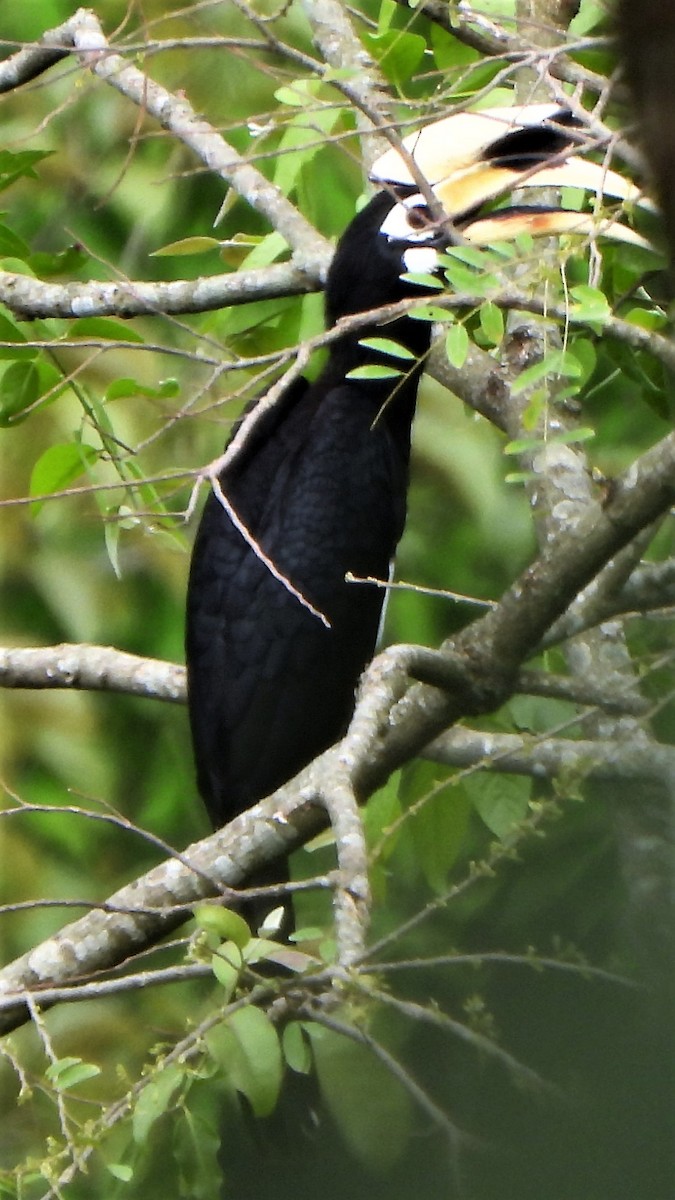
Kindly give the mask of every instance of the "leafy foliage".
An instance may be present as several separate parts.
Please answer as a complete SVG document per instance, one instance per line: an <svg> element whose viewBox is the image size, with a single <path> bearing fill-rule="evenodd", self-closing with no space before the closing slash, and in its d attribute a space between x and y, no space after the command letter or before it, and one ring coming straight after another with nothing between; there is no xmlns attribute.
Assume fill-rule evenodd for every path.
<svg viewBox="0 0 675 1200"><path fill-rule="evenodd" d="M465 767L421 760L408 765L371 799L364 814L375 898L371 952L364 969L325 998L335 951L328 902L320 890L297 894L298 945L288 950L229 911L205 904L177 939L129 968L176 968L171 987L134 988L41 1015L8 1042L0 1071L4 1110L0 1193L22 1197L166 1197L205 1198L234 1196L352 1195L568 1198L662 1195L655 1110L665 1101L656 1045L643 1034L653 1012L627 976L643 979L651 914L634 910L630 884L636 796L658 829L662 813L649 781L598 782L592 755L573 758L556 773L490 773L488 749ZM22 321L8 308L0 310L1 611L8 645L96 641L173 662L182 659L182 610L189 538L184 525L198 471L216 457L244 403L279 377L295 346L321 336L321 301L309 295L261 298L217 311L125 319L84 314ZM463 372L477 348L504 374L500 356L515 324L502 299L506 283L551 300L543 353L509 382L520 416L518 435L505 437L431 380L422 387L409 512L396 575L417 585L391 593L386 640L436 645L475 616L475 600L496 600L534 553L531 483L539 484L538 454L585 446L596 474L611 476L669 429L671 407L659 345L607 333L614 318L656 337L668 320L656 258L638 247L589 248L573 236L545 254L527 237L514 246L458 247L444 257L445 284L473 300L457 310L425 301L415 315L443 324L448 363ZM260 214L197 165L189 153L111 88L69 60L2 98L6 148L0 154L2 270L47 283L185 280L285 262L287 244ZM70 916L66 903L93 904L162 857L157 837L180 849L208 831L195 794L183 711L131 697L45 690L0 693L7 809L3 819L2 931L8 959L38 944ZM142 10L106 0L95 6L116 47L204 114L328 238L351 219L362 190L360 118L348 99L354 68L311 64L313 29L301 6L258 5L262 28L232 4L181 6L147 0ZM516 67L410 5L366 0L356 15L342 5L391 90L393 116L405 129L459 104L509 101ZM570 745L602 736L602 719L618 744L623 726L569 700L516 697L476 729L482 736L524 735L526 751L561 733ZM664 746L673 742L670 610L626 624L627 646ZM6 37L25 42L71 15L58 0L40 0L6 14ZM393 361L359 367L356 377L398 377L410 366L385 329L366 348ZM335 865L326 837L294 856L294 878L321 876ZM597 23L597 5L584 2L572 31L581 37ZM502 0L484 7L510 31L515 5ZM673 533L665 524L649 557L669 559ZM614 69L603 38L592 53L595 72ZM560 672L563 655L554 647L537 661L543 671ZM552 429L559 414L578 408L580 420ZM590 62L588 45L568 59L580 71Z"/></svg>

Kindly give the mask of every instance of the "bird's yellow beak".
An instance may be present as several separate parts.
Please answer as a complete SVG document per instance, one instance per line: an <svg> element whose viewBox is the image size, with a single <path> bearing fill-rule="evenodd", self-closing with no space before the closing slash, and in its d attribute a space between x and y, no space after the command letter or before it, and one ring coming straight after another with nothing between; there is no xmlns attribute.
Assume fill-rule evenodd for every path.
<svg viewBox="0 0 675 1200"><path fill-rule="evenodd" d="M654 204L629 181L615 171L581 157L585 149L583 134L571 114L558 106L537 104L520 107L497 108L475 113L458 113L436 122L403 139L403 146L409 158L392 148L377 160L370 174L373 181L383 186L418 190L410 160L429 183L448 216L459 226L467 240L479 243L513 238L523 231L539 236L570 232L593 233L649 247L649 243L620 221L599 219L582 213L550 208L498 210L487 216L479 214L480 206L518 188L572 187L653 210Z"/></svg>
<svg viewBox="0 0 675 1200"><path fill-rule="evenodd" d="M628 226L619 221L600 217L590 213L551 208L525 208L502 209L463 225L461 232L464 238L475 245L484 246L500 241L512 241L524 232L534 236L558 236L564 234L577 234L596 237L603 236L650 250L654 249L650 242Z"/></svg>

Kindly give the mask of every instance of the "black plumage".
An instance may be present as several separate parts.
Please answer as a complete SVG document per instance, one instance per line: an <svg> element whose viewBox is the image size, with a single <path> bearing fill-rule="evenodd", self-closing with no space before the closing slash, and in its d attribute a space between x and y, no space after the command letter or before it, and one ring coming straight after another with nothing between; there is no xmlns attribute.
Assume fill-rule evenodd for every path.
<svg viewBox="0 0 675 1200"><path fill-rule="evenodd" d="M188 587L186 640L189 706L199 788L214 826L219 826L281 785L345 732L352 714L358 678L374 652L385 592L373 584L345 582L346 573L385 580L404 525L411 427L419 378L430 339L430 324L404 316L387 325L346 333L332 345L325 368L314 384L300 379L260 421L245 446L220 477L220 484L235 512L275 566L331 624L328 629L272 573L232 523L215 493L208 496L195 542ZM397 201L382 191L357 215L339 242L326 283L326 313L329 326L343 317L420 293L420 288L400 280L410 242L380 232ZM392 380L353 380L346 377L354 367L375 361L404 366L405 376ZM359 344L376 332L403 344L416 357L405 364ZM410 235L416 246L437 241L432 230Z"/></svg>
<svg viewBox="0 0 675 1200"><path fill-rule="evenodd" d="M315 383L300 380L264 414L219 479L224 495L268 559L329 622L329 628L278 580L232 522L215 494L208 497L194 547L188 591L186 640L189 706L199 788L214 825L219 826L282 784L346 732L359 678L374 651L385 592L374 584L345 582L346 573L385 580L405 521L410 433L419 379L430 338L430 324L404 315L393 322L343 333L331 346L326 366ZM593 215L552 208L508 208L486 213L482 205L512 187L570 185L630 200L635 192L621 175L580 159L575 118L553 104L452 115L406 138L406 148L465 238L476 243L516 236L525 229L535 234L596 230ZM326 316L329 327L345 316L420 294L420 289L401 278L404 270L434 269L433 249L451 240L432 222L408 160L391 149L373 166L373 177L387 186L354 218L339 242L326 285ZM394 379L349 379L351 369L376 360L400 367L402 361L361 345L362 338L380 332L407 347L413 356L404 375ZM642 240L621 222L610 221L602 230L627 242Z"/></svg>

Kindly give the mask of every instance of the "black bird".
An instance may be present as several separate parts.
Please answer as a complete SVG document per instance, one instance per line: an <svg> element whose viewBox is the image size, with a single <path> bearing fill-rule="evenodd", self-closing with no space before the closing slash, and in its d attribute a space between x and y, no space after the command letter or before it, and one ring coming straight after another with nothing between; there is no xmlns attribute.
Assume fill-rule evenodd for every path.
<svg viewBox="0 0 675 1200"><path fill-rule="evenodd" d="M321 616L310 611L273 574L230 521L215 493L208 496L194 547L188 590L187 633L188 696L199 788L215 827L220 825L282 784L344 733L353 711L356 683L374 651L385 592L373 584L345 582L346 573L385 580L405 521L410 433L419 378L430 339L430 324L404 316L381 329L374 325L343 336L332 345L325 368L314 384L299 379L259 424L220 482L231 506L266 555ZM401 280L408 243L381 231L397 200L382 191L358 214L340 240L326 282L326 317L330 326L349 314L377 308L415 293L415 286ZM396 380L353 380L346 377L354 368L380 360L405 370ZM415 357L407 363L361 346L361 340L376 333L400 343ZM441 240L433 228L423 238L428 246Z"/></svg>
<svg viewBox="0 0 675 1200"><path fill-rule="evenodd" d="M384 590L372 584L346 582L346 574L385 580L405 522L411 425L419 380L430 341L430 324L405 315L381 327L376 321L333 342L325 368L314 384L301 379L262 417L219 481L235 513L273 565L314 608L313 613L273 573L231 521L215 493L207 499L194 547L188 588L186 644L190 717L199 788L214 826L221 825L285 782L347 731L359 677L374 651L383 608ZM543 234L588 225L582 214L549 209L503 209L485 219L479 202L519 182L570 183L614 194L627 186L622 178L572 158L578 149L556 107L531 107L452 117L406 142L463 236L476 241L515 236L524 229ZM345 316L425 293L400 277L404 272L434 270L437 248L448 244L448 236L433 222L407 166L392 151L376 164L375 178L392 186L376 195L354 219L338 243L326 284L326 316L329 327ZM405 369L396 379L350 379L352 369L374 362ZM397 342L414 356L407 362L360 344L375 333Z"/></svg>

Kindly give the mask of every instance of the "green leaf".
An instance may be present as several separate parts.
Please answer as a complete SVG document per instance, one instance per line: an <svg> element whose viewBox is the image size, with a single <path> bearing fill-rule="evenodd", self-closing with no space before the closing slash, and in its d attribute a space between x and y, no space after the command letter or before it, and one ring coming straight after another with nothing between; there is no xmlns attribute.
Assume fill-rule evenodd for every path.
<svg viewBox="0 0 675 1200"><path fill-rule="evenodd" d="M403 272L400 277L403 281L414 285L438 291L444 291L444 284L436 276L429 273L419 272Z"/></svg>
<svg viewBox="0 0 675 1200"><path fill-rule="evenodd" d="M401 798L404 808L411 804L418 806L410 821L412 838L418 862L430 887L439 894L447 888L448 873L456 860L465 838L471 807L462 787L454 778L443 780L444 770L435 764L416 761L403 770L401 778Z"/></svg>
<svg viewBox="0 0 675 1200"><path fill-rule="evenodd" d="M446 72L468 65L476 60L477 54L474 49L463 44L447 31L434 23L431 23L429 31L430 43L433 49L435 64L439 71ZM416 9L423 4L425 0L408 0L409 9Z"/></svg>
<svg viewBox="0 0 675 1200"><path fill-rule="evenodd" d="M570 295L573 302L571 311L575 319L601 325L605 323L611 315L610 307L603 292L586 284L582 284L570 289Z"/></svg>
<svg viewBox="0 0 675 1200"><path fill-rule="evenodd" d="M98 452L93 448L80 443L70 443L52 445L38 459L31 474L29 492L30 496L46 496L68 487L86 471L87 467L97 460ZM33 516L37 514L43 506L43 502L37 502L30 506Z"/></svg>
<svg viewBox="0 0 675 1200"><path fill-rule="evenodd" d="M491 301L487 301L481 307L479 311L479 316L481 328L487 341L494 346L498 346L502 341L504 333L504 321L501 309Z"/></svg>
<svg viewBox="0 0 675 1200"><path fill-rule="evenodd" d="M570 351L555 350L549 353L539 362L523 370L513 383L511 389L514 396L542 381L550 377L563 377L578 378L582 373L582 367Z"/></svg>
<svg viewBox="0 0 675 1200"><path fill-rule="evenodd" d="M51 155L52 151L29 150L19 151L0 150L0 192L6 190L13 182L22 177L38 178L33 166Z"/></svg>
<svg viewBox="0 0 675 1200"><path fill-rule="evenodd" d="M160 1069L147 1083L141 1092L133 1112L132 1123L133 1140L138 1144L144 1144L154 1124L168 1109L185 1078L184 1068L176 1065Z"/></svg>
<svg viewBox="0 0 675 1200"><path fill-rule="evenodd" d="M268 234L252 247L250 252L245 258L242 265L248 269L267 267L288 252L288 246L284 238L275 230ZM275 308L275 302L271 301L271 306Z"/></svg>
<svg viewBox="0 0 675 1200"><path fill-rule="evenodd" d="M483 275L460 262L454 260L444 267L444 274L452 291L456 293L469 293L469 295L484 294L488 290L488 286L493 287L496 282L492 276Z"/></svg>
<svg viewBox="0 0 675 1200"><path fill-rule="evenodd" d="M24 334L11 317L0 311L0 342L11 343L7 346L0 346L0 360L22 360L34 358L38 353L38 348L22 346L27 340Z"/></svg>
<svg viewBox="0 0 675 1200"><path fill-rule="evenodd" d="M293 1021L285 1026L282 1036L282 1047L285 1059L289 1067L297 1073L308 1074L312 1066L312 1059L311 1048L301 1022Z"/></svg>
<svg viewBox="0 0 675 1200"><path fill-rule="evenodd" d="M201 904L194 909L194 915L198 927L212 933L216 934L225 941L232 941L241 951L251 939L252 934L248 924L240 914L218 904Z"/></svg>
<svg viewBox="0 0 675 1200"><path fill-rule="evenodd" d="M607 9L603 3L598 3L594 0L587 0L584 4L580 5L576 14L570 23L570 31L575 38L582 38L591 33L591 31L604 24L607 19Z"/></svg>
<svg viewBox="0 0 675 1200"><path fill-rule="evenodd" d="M446 336L446 352L448 360L455 369L461 369L465 363L469 350L470 343L468 334L464 325L456 321L451 327Z"/></svg>
<svg viewBox="0 0 675 1200"><path fill-rule="evenodd" d="M156 386L144 384L130 377L124 377L115 381L107 388L104 398L106 402L138 395L142 395L154 398L172 398L179 394L180 388L178 381L174 378L168 378L162 381Z"/></svg>
<svg viewBox="0 0 675 1200"><path fill-rule="evenodd" d="M411 1097L385 1067L367 1048L352 1040L312 1023L305 1023L304 1027L310 1038L319 1082L324 1099L347 1143L358 1158L373 1172L390 1169L404 1155L412 1124Z"/></svg>
<svg viewBox="0 0 675 1200"><path fill-rule="evenodd" d="M400 377L403 373L401 370L383 365L377 364L370 364L355 368L347 373L346 378L354 380L379 380Z"/></svg>
<svg viewBox="0 0 675 1200"><path fill-rule="evenodd" d="M4 224L0 223L0 256L4 257L11 256L21 259L25 259L29 254L29 247L14 231Z"/></svg>
<svg viewBox="0 0 675 1200"><path fill-rule="evenodd" d="M657 331L664 328L668 323L667 315L661 310L657 310L635 307L630 310L623 318L627 321L649 331Z"/></svg>
<svg viewBox="0 0 675 1200"><path fill-rule="evenodd" d="M576 708L571 702L550 697L536 697L522 694L511 697L506 708L517 729L540 735L548 732L555 727L571 721L575 717Z"/></svg>
<svg viewBox="0 0 675 1200"><path fill-rule="evenodd" d="M448 324L455 321L455 317L453 313L438 306L429 304L430 305L422 305L409 312L408 316L413 319L443 323Z"/></svg>
<svg viewBox="0 0 675 1200"><path fill-rule="evenodd" d="M92 317L76 319L69 329L69 337L83 337L143 344L145 340L141 334L127 323L111 318Z"/></svg>
<svg viewBox="0 0 675 1200"><path fill-rule="evenodd" d="M491 832L501 839L507 837L513 830L528 814L532 783L528 777L483 773L479 776L466 777L465 784L467 793L480 817Z"/></svg>
<svg viewBox="0 0 675 1200"><path fill-rule="evenodd" d="M150 253L150 257L199 255L216 249L220 249L222 243L219 239L209 236L195 235L170 243Z"/></svg>
<svg viewBox="0 0 675 1200"><path fill-rule="evenodd" d="M6 369L0 378L0 427L7 427L18 424L29 415L28 411L39 397L40 376L37 368L33 362L13 362Z"/></svg>
<svg viewBox="0 0 675 1200"><path fill-rule="evenodd" d="M302 171L323 147L322 134L327 138L333 131L341 117L341 108L333 105L320 108L313 99L310 117L305 109L289 121L284 130L275 159L275 166L273 180L276 185L285 195L289 195L297 185ZM316 90L316 81L306 81L313 84Z"/></svg>
<svg viewBox="0 0 675 1200"><path fill-rule="evenodd" d="M516 472L508 473L504 478L505 483L511 485L526 484L535 480L536 478L534 471L524 471L522 472Z"/></svg>
<svg viewBox="0 0 675 1200"><path fill-rule="evenodd" d="M498 263L500 257L490 248L477 247L469 244L449 247L444 251L439 260L441 265L450 269L454 268L459 264L467 265L475 268L476 272L471 276L475 284L478 272L484 274L488 268L492 267Z"/></svg>
<svg viewBox="0 0 675 1200"><path fill-rule="evenodd" d="M229 1002L235 991L240 978L242 961L241 951L231 942L225 944L212 956L211 963L214 976L221 985L224 991L223 999L225 1003Z"/></svg>
<svg viewBox="0 0 675 1200"><path fill-rule="evenodd" d="M246 964L251 965L267 960L281 949L281 943L263 936L264 937L252 937L246 946L243 951L243 959ZM283 917L284 910L281 906L280 909L275 911L280 911ZM264 929L264 921L261 928Z"/></svg>
<svg viewBox="0 0 675 1200"><path fill-rule="evenodd" d="M360 340L359 344L369 349L373 349L401 359L410 360L414 360L416 356L406 347L391 339L380 337L368 337Z"/></svg>
<svg viewBox="0 0 675 1200"><path fill-rule="evenodd" d="M267 1116L274 1110L280 1090L283 1074L283 1062L280 1043L277 1031L267 1015L253 1005L236 1010L228 1020L227 1024L236 1041L238 1051L231 1066L230 1078L236 1088L246 1096L256 1116Z"/></svg>
<svg viewBox="0 0 675 1200"><path fill-rule="evenodd" d="M397 4L392 0L381 0L380 9L378 16L378 22L377 31L378 35L382 35L390 29L394 17L397 11Z"/></svg>
<svg viewBox="0 0 675 1200"><path fill-rule="evenodd" d="M122 571L119 556L120 535L124 522L118 518L119 514L128 512L128 506L109 506L98 500L100 510L105 518L103 527L105 547L108 558L117 580L122 580Z"/></svg>
<svg viewBox="0 0 675 1200"><path fill-rule="evenodd" d="M30 253L27 258L28 264L33 272L42 278L65 274L71 276L87 263L88 257L80 245L72 245L61 251L53 253L42 251Z"/></svg>
<svg viewBox="0 0 675 1200"><path fill-rule="evenodd" d="M596 431L590 427L581 427L574 430L561 432L545 439L547 444L557 444L570 445L584 442L593 439L596 435ZM505 445L504 453L508 455L517 455L534 452L540 449L546 442L540 437L514 439Z"/></svg>
<svg viewBox="0 0 675 1200"><path fill-rule="evenodd" d="M133 1177L133 1170L130 1165L119 1163L106 1163L106 1168L113 1177L123 1182L129 1182Z"/></svg>
<svg viewBox="0 0 675 1200"><path fill-rule="evenodd" d="M221 1140L219 1127L222 1116L213 1100L213 1092L207 1097L205 1088L197 1086L190 1089L190 1106L184 1106L172 1140L172 1155L177 1168L176 1188L171 1187L170 1196L193 1200L216 1200L224 1195L219 1184L222 1178L218 1155ZM148 1195L144 1188L144 1196Z"/></svg>
<svg viewBox="0 0 675 1200"><path fill-rule="evenodd" d="M264 240L263 235L256 235L239 232L220 243L220 260L226 265L236 269L240 267L249 253Z"/></svg>
<svg viewBox="0 0 675 1200"><path fill-rule="evenodd" d="M101 1068L94 1064L84 1062L78 1057L66 1057L50 1064L45 1073L47 1078L61 1091L70 1089L85 1081L98 1076L101 1072Z"/></svg>
<svg viewBox="0 0 675 1200"><path fill-rule="evenodd" d="M580 367L579 383L584 385L588 382L594 373L597 365L597 352L594 344L589 338L579 337L574 340L570 350Z"/></svg>
<svg viewBox="0 0 675 1200"><path fill-rule="evenodd" d="M361 38L390 82L397 86L404 84L418 67L426 50L426 41L420 35L394 29L389 29L384 32L373 35L365 32L361 32Z"/></svg>
<svg viewBox="0 0 675 1200"><path fill-rule="evenodd" d="M310 79L301 78L277 89L274 94L275 98L281 103L293 107L306 107L308 100L315 100L321 81Z"/></svg>

